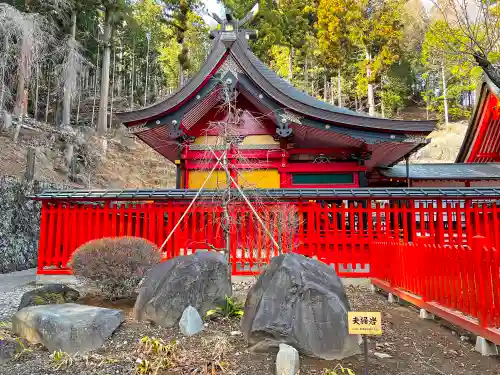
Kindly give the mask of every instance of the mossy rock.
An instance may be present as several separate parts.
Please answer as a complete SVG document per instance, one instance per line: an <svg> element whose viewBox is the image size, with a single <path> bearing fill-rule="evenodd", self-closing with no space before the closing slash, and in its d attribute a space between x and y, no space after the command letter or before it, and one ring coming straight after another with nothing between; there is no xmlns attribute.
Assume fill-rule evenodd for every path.
<svg viewBox="0 0 500 375"><path fill-rule="evenodd" d="M52 284L27 292L23 295L19 306L18 311L26 307L53 304L61 304L78 301L80 293L76 290L65 285L59 284Z"/></svg>

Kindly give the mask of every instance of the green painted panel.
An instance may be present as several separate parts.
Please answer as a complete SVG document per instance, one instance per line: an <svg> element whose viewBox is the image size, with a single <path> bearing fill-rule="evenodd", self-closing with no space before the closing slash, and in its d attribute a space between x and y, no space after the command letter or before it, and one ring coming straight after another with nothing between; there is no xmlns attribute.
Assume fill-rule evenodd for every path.
<svg viewBox="0 0 500 375"><path fill-rule="evenodd" d="M296 173L292 175L292 184L297 185L304 185L327 184L350 184L354 183L354 177L352 173L313 173L315 174L307 173Z"/></svg>

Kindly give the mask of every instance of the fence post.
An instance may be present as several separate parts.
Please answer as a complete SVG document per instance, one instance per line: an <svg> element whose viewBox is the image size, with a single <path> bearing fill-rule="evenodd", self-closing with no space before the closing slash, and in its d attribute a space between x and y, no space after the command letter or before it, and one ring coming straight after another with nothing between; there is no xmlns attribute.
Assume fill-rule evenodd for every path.
<svg viewBox="0 0 500 375"><path fill-rule="evenodd" d="M485 264L484 260L485 252L485 246L487 245L487 241L485 237L477 235L472 238L472 249L474 253L475 265L474 269L475 277L477 281L478 288L476 298L476 303L479 305L477 310L479 323L482 327L486 327L486 319L487 321L486 313L487 309L486 292L486 278L484 273L486 272Z"/></svg>
<svg viewBox="0 0 500 375"><path fill-rule="evenodd" d="M33 147L29 147L27 151L26 166L25 176L24 176L26 181L31 183L34 179L35 171L35 169L36 149Z"/></svg>

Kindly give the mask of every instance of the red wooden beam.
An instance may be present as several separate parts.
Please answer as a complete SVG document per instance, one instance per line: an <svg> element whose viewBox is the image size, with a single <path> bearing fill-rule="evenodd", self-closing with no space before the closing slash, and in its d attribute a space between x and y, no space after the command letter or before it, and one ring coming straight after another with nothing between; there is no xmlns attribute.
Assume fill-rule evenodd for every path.
<svg viewBox="0 0 500 375"><path fill-rule="evenodd" d="M480 151L481 147L485 141L485 136L491 119L494 111L494 107L496 106L498 101L494 95L489 91L487 102L483 110L480 121L478 126L477 135L475 138L474 143L470 155L467 160L467 163L471 163L475 162L477 158Z"/></svg>
<svg viewBox="0 0 500 375"><path fill-rule="evenodd" d="M377 287L402 299L439 317L474 334L482 337L500 346L500 330L493 328L483 327L479 322L479 320L469 317L458 311L446 308L435 302L424 302L421 297L395 287L391 287L390 284L379 279L371 279L371 283Z"/></svg>

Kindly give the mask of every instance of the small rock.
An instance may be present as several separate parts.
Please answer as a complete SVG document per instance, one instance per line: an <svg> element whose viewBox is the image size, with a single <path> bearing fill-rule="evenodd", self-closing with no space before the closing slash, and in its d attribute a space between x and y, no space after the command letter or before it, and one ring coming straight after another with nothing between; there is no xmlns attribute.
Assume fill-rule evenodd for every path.
<svg viewBox="0 0 500 375"><path fill-rule="evenodd" d="M300 369L300 364L299 355L298 351L294 348L286 344L279 344L279 351L276 358L276 375L295 375L299 373Z"/></svg>
<svg viewBox="0 0 500 375"><path fill-rule="evenodd" d="M450 353L454 355L458 355L458 352L452 349L450 349L449 352Z"/></svg>
<svg viewBox="0 0 500 375"><path fill-rule="evenodd" d="M391 358L392 356L388 354L384 353L376 352L375 351L374 356L380 359Z"/></svg>
<svg viewBox="0 0 500 375"><path fill-rule="evenodd" d="M74 289L62 284L50 284L34 290L29 291L23 294L21 301L18 307L18 311L26 307L33 306L53 304L62 304L70 302L75 302L80 297L80 293Z"/></svg>
<svg viewBox="0 0 500 375"><path fill-rule="evenodd" d="M200 315L196 309L192 306L188 306L184 311L179 322L179 326L182 334L186 336L191 336L200 332L203 330L203 322Z"/></svg>
<svg viewBox="0 0 500 375"><path fill-rule="evenodd" d="M231 331L230 334L232 336L237 336L242 334L242 332L240 331Z"/></svg>
<svg viewBox="0 0 500 375"><path fill-rule="evenodd" d="M469 340L469 337L465 336L460 336L460 340L463 342Z"/></svg>
<svg viewBox="0 0 500 375"><path fill-rule="evenodd" d="M7 363L7 362L13 358L20 348L18 343L14 341L9 339L4 339L6 340L0 340L0 365Z"/></svg>

